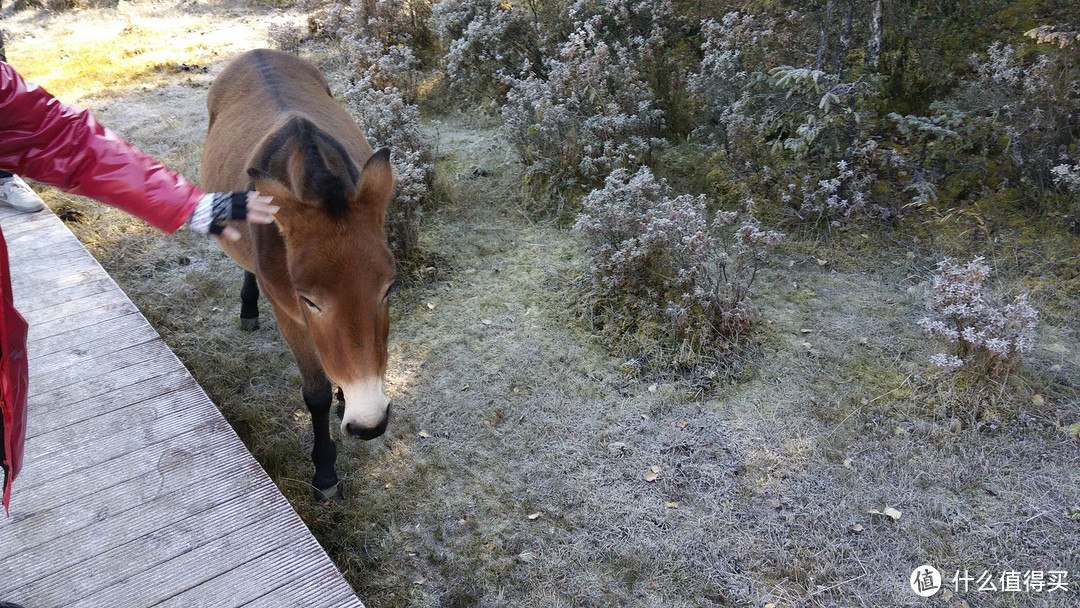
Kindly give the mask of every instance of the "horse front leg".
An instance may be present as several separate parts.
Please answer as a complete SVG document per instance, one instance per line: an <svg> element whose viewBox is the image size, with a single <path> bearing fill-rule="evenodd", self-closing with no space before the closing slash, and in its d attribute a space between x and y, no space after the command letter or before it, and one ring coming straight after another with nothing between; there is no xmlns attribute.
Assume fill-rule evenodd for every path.
<svg viewBox="0 0 1080 608"><path fill-rule="evenodd" d="M340 497L339 481L335 469L336 455L336 446L330 435L330 413L332 402L331 384L323 375L323 381L315 388L309 388L306 382L302 389L303 397L311 415L314 439L311 455L315 470L312 482L315 498L321 502Z"/></svg>
<svg viewBox="0 0 1080 608"><path fill-rule="evenodd" d="M249 271L245 271L243 285L240 293L241 299L241 310L240 314L241 328L246 331L253 331L259 328L259 316L258 301L260 294L258 285L256 275Z"/></svg>
<svg viewBox="0 0 1080 608"><path fill-rule="evenodd" d="M281 333L292 350L300 371L302 384L302 395L311 415L313 434L313 445L311 455L315 470L312 482L314 497L320 501L340 498L339 479L335 471L336 447L330 433L330 413L333 395L330 382L322 368L315 348L305 328L291 319L287 314L275 308L275 313Z"/></svg>

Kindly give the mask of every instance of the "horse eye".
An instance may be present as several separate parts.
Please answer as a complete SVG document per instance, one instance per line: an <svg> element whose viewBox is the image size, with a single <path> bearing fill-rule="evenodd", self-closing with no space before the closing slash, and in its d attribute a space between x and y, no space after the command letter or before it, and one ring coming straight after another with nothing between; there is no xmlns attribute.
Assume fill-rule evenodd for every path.
<svg viewBox="0 0 1080 608"><path fill-rule="evenodd" d="M321 309L312 301L308 297L300 296L301 301L308 306L314 310L321 312Z"/></svg>
<svg viewBox="0 0 1080 608"><path fill-rule="evenodd" d="M394 293L398 290L398 281L395 280L392 284L388 287L383 299L386 300Z"/></svg>

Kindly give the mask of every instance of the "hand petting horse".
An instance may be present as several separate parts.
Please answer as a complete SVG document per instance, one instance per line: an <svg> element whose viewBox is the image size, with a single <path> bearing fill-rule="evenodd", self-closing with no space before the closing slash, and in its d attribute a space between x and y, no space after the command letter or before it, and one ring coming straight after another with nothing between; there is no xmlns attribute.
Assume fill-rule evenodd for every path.
<svg viewBox="0 0 1080 608"><path fill-rule="evenodd" d="M374 152L352 117L333 99L326 81L315 66L294 56L272 50L255 50L240 55L217 77L208 91L209 128L201 159L201 186L212 191L258 190L280 207L273 225L235 224L244 236L234 242L218 239L223 250L245 269L241 315L244 328L257 328L259 288L270 302L281 333L296 357L302 380L302 395L311 413L314 432L314 486L318 499L337 496L336 449L328 429L332 397L331 380L339 386L345 400L341 434L370 440L384 433L391 405L384 388L389 320L387 296L395 281L395 263L384 232L384 220L394 186L387 148Z"/></svg>

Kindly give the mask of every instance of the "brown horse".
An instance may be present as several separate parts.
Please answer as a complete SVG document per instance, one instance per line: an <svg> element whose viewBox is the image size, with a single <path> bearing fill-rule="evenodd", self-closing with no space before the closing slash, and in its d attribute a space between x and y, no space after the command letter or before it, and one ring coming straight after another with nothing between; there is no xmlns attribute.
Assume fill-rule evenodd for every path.
<svg viewBox="0 0 1080 608"><path fill-rule="evenodd" d="M223 250L246 270L241 315L244 328L257 328L259 288L271 303L281 333L294 354L301 374L303 398L312 415L316 496L328 498L337 494L336 449L329 433L329 415L332 399L331 379L344 397L341 434L370 440L385 432L391 403L383 388L389 325L387 296L395 280L395 264L384 233L384 220L393 185L388 148L374 152L352 117L332 97L327 83L316 67L294 56L272 50L255 50L240 55L217 77L208 91L209 128L201 160L201 184L206 191L257 190L280 206L274 225L234 224L244 235L237 243L218 239Z"/></svg>

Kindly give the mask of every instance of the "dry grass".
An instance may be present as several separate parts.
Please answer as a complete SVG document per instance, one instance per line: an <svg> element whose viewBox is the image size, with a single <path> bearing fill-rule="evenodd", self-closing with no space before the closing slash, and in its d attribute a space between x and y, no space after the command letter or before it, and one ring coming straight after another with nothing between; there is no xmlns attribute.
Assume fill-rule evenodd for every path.
<svg viewBox="0 0 1080 608"><path fill-rule="evenodd" d="M339 442L346 505L315 505L308 489L310 424L299 395L296 367L268 317L259 333L241 333L235 320L240 273L215 245L194 235L162 236L115 211L49 190L44 193L54 210L77 209L84 217L72 226L196 375L370 606L921 606L906 581L913 568L930 562L943 571L1066 570L1080 578L1079 449L1060 429L1080 419L1075 302L1045 286L1040 303L1055 310L1022 374L990 386L938 375L925 361L933 349L914 323L923 313L922 290L942 248L903 240L899 233L841 235L827 244L794 237L755 286L763 316L754 356L743 362L741 379L705 390L687 378L625 378L617 360L590 334L571 285L586 267L577 234L523 216L521 192L489 123L448 115L439 128L440 174L452 200L426 218L422 244L446 260L395 300L388 381L396 412L385 438L365 443ZM203 79L169 75L97 89L88 99L104 122L192 177L205 124ZM1075 606L1078 577L1070 594L970 592L933 605ZM16 21L14 28L36 28L60 45L69 33L62 18ZM225 30L260 17L202 17L188 27ZM49 49L23 34L8 53L46 57ZM1079 243L1055 232L1062 249L1037 254L1048 260ZM888 506L903 512L896 521L867 511ZM484 165L489 177L469 178L471 165ZM137 26L151 32L159 22L142 16Z"/></svg>

